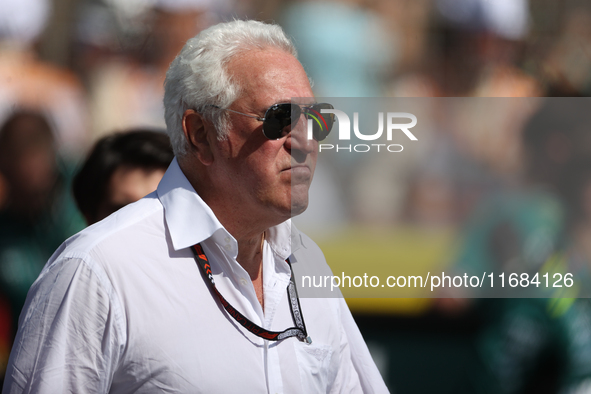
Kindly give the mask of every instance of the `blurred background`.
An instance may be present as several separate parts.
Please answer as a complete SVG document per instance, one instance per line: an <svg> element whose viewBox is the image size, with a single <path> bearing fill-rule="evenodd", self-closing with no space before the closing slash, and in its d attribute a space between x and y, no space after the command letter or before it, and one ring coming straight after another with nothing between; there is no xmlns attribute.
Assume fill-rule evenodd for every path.
<svg viewBox="0 0 591 394"><path fill-rule="evenodd" d="M211 24L239 17L279 23L294 40L302 63L314 82L315 95L329 97L577 97L516 110L510 101L468 113L467 127L434 127L413 159L401 159L387 180L362 176L365 167L353 162L338 163L337 168L358 168L363 185L351 193L337 193L347 182L348 170L317 176L335 183L313 197L331 202L325 206L348 213L337 233L330 229L311 233L325 252L333 271L339 272L355 256L343 252L343 245L358 243L361 251L387 245L395 259L440 267L507 267L534 270L543 265L578 272L585 278L590 259L591 171L586 115L591 91L591 3L584 0L377 0L316 1L254 0L0 0L0 372L6 363L16 322L28 288L59 243L85 225L70 193L73 176L98 138L134 128L158 129L164 126L162 101L164 72L186 40ZM552 301L468 300L454 293L442 299L347 299L389 387L399 393L528 393L591 392L591 319L586 300ZM506 124L487 128L484 117L506 119ZM377 236L365 228L376 223L388 227Z"/></svg>

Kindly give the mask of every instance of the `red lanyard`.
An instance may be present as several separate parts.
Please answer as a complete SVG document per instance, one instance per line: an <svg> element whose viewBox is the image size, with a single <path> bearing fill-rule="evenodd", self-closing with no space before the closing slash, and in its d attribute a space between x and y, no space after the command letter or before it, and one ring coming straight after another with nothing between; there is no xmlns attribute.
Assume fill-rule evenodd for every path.
<svg viewBox="0 0 591 394"><path fill-rule="evenodd" d="M224 308L230 315L233 319L244 327L250 332L259 337L272 341L276 341L295 336L301 341L311 344L312 340L307 333L301 310L293 273L289 259L286 260L290 268L291 276L287 291L290 301L290 309L292 317L297 327L292 327L280 332L270 331L254 323L233 307L221 294L216 288L210 265L207 257L200 244L197 244L192 247L198 265L209 279L211 286Z"/></svg>

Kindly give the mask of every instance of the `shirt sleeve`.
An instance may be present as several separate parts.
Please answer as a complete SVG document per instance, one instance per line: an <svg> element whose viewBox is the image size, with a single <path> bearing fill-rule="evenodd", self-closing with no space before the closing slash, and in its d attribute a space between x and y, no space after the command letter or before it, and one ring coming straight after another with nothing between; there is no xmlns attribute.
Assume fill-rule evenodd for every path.
<svg viewBox="0 0 591 394"><path fill-rule="evenodd" d="M30 290L19 321L19 329L11 354L4 384L3 394L28 393L108 393L124 345L124 332L117 302L113 302L114 293L104 272L98 267L81 258L66 258L55 262L46 268Z"/></svg>
<svg viewBox="0 0 591 394"><path fill-rule="evenodd" d="M375 364L364 340L358 328L344 299L340 297L341 309L340 307L342 325L347 339L349 343L349 349L353 367L357 373L364 394L383 393L390 393L380 373Z"/></svg>

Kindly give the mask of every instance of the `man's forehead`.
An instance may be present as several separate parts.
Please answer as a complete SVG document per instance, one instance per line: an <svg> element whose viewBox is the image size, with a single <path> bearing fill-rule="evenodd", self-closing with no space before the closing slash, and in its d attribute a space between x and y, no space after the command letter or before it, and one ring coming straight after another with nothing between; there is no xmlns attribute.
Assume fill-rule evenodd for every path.
<svg viewBox="0 0 591 394"><path fill-rule="evenodd" d="M311 97L312 93L308 78L302 66L296 58L289 53L279 49L271 48L251 50L237 56L228 63L228 71L235 80L241 87L245 95L252 95L263 96L267 94L272 96L272 103L283 102L290 102L293 97Z"/></svg>
<svg viewBox="0 0 591 394"><path fill-rule="evenodd" d="M271 48L267 49L258 49L247 51L230 60L228 67L228 71L232 73L234 77L249 80L264 78L269 78L280 79L286 76L286 72L293 72L297 69L301 68L299 61L291 54L278 49Z"/></svg>

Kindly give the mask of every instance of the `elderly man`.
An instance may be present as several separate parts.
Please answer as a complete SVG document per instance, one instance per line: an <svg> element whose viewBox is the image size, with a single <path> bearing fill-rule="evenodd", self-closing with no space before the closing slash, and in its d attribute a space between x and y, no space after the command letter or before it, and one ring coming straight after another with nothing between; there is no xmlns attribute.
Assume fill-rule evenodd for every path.
<svg viewBox="0 0 591 394"><path fill-rule="evenodd" d="M112 393L260 393L383 392L387 391L343 299L298 299L291 267L304 270L313 264L326 264L316 244L290 226L290 217L305 210L318 149L317 140L307 138L305 114L328 106L313 103L310 85L293 47L279 27L255 22L236 21L214 26L188 41L169 69L165 84L165 103L167 127L176 156L155 192L66 241L56 252L29 293L7 374L5 393L35 392ZM297 105L289 105L292 97L310 98Z"/></svg>

